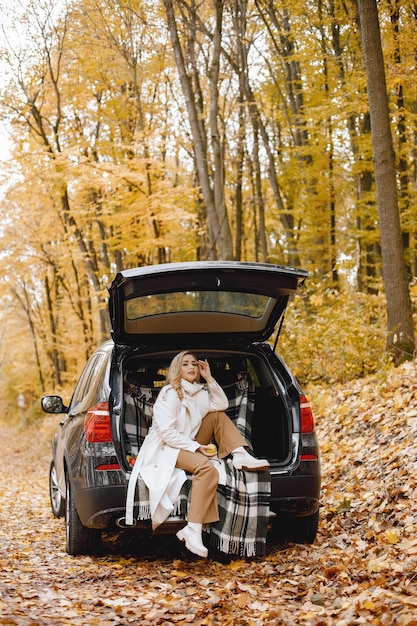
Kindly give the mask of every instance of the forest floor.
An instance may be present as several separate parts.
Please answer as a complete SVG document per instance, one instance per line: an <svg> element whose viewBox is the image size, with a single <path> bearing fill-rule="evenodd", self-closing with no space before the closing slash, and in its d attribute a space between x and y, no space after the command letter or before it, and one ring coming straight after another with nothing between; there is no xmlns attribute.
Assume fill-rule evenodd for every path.
<svg viewBox="0 0 417 626"><path fill-rule="evenodd" d="M283 544L269 545L265 558L225 561L195 559L184 552L175 537L156 537L143 543L134 535L106 536L103 551L97 556L71 557L65 553L64 522L53 518L50 511L48 489L51 437L56 423L50 417L35 426L0 426L0 623L12 626L129 626L176 625L180 624L221 625L335 626L356 625L417 626L417 451L415 442L417 431L417 368L414 362L383 374L332 388L311 388L309 392L315 411L322 452L323 480L319 534L313 545Z"/></svg>

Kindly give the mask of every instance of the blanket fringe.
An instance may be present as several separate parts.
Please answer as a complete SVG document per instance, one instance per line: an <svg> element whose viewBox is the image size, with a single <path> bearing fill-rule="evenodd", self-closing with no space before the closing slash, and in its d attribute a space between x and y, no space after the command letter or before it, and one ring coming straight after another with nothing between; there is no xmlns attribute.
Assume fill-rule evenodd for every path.
<svg viewBox="0 0 417 626"><path fill-rule="evenodd" d="M172 515L177 516L181 516L185 518L186 516L188 505L188 500L186 495L180 494L180 495L175 502L174 508L171 514Z"/></svg>
<svg viewBox="0 0 417 626"><path fill-rule="evenodd" d="M208 535L208 543L210 547L222 553L244 557L249 557L264 556L266 552L266 540L246 540L242 541L231 539L225 536L222 536L212 531Z"/></svg>
<svg viewBox="0 0 417 626"><path fill-rule="evenodd" d="M134 505L134 517L138 520L147 520L151 518L151 513L149 503L141 503L135 500ZM184 516L187 509L187 499L183 497L180 497L176 500L174 508L171 515L176 516Z"/></svg>
<svg viewBox="0 0 417 626"><path fill-rule="evenodd" d="M134 516L138 520L148 520L151 516L150 508L149 504L140 504L139 502L135 502L134 505Z"/></svg>

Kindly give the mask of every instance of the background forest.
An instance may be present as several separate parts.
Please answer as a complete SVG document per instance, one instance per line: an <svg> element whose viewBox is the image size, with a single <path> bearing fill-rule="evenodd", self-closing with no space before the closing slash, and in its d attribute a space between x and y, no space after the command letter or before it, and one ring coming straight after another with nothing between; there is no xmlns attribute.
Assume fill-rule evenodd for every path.
<svg viewBox="0 0 417 626"><path fill-rule="evenodd" d="M41 393L57 391L68 393L91 349L108 336L107 286L117 270L144 264L211 259L232 259L298 266L311 271L305 287L289 307L279 343L281 353L302 382L338 383L382 369L389 359L386 349L386 313L368 95L355 0L36 0L3 2L0 115L7 126L9 153L2 164L0 204L2 252L0 256L0 390L6 415L13 416L23 395L26 413L37 412ZM413 277L417 275L417 90L417 3L410 0L380 0L378 8L397 172L398 206L411 299L415 301Z"/></svg>

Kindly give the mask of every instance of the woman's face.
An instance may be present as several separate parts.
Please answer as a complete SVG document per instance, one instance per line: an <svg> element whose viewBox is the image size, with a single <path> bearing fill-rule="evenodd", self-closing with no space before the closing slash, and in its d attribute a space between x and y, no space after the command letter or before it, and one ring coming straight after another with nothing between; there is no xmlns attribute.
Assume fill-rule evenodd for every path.
<svg viewBox="0 0 417 626"><path fill-rule="evenodd" d="M195 382L199 374L199 369L197 361L194 355L190 354L186 354L183 358L180 365L181 377L191 383Z"/></svg>

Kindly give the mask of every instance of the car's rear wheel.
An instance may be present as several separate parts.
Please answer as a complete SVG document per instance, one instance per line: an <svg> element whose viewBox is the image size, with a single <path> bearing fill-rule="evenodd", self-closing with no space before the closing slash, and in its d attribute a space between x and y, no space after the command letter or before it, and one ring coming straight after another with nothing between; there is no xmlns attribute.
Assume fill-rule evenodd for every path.
<svg viewBox="0 0 417 626"><path fill-rule="evenodd" d="M314 514L300 517L289 517L279 516L271 521L272 536L279 540L284 540L291 541L295 543L306 544L310 544L314 542L317 534L319 523L319 509Z"/></svg>
<svg viewBox="0 0 417 626"><path fill-rule="evenodd" d="M287 518L286 536L288 540L296 543L309 544L313 543L317 534L319 522L319 511L317 510L314 514L300 517Z"/></svg>
<svg viewBox="0 0 417 626"><path fill-rule="evenodd" d="M86 554L90 554L94 553L99 549L101 542L101 529L93 529L86 527L82 524L78 514L72 494L72 490L69 478L67 475L66 482L65 517L66 519L66 550L69 555Z"/></svg>
<svg viewBox="0 0 417 626"><path fill-rule="evenodd" d="M53 515L58 518L63 517L65 513L65 502L59 489L58 480L56 469L54 462L55 461L51 461L50 467L49 478L49 490L51 507Z"/></svg>

